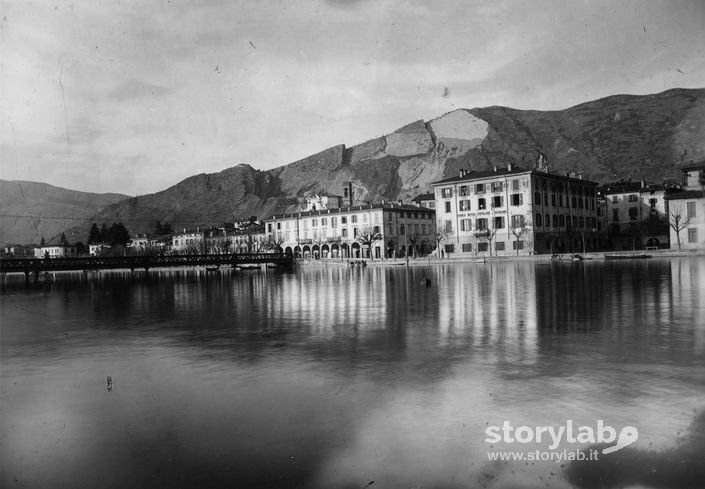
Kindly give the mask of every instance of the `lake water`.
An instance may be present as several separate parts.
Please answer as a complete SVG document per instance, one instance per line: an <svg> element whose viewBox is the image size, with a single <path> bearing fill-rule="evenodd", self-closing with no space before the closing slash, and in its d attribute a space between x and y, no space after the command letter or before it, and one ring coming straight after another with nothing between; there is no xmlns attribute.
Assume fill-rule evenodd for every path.
<svg viewBox="0 0 705 489"><path fill-rule="evenodd" d="M24 277L2 277L1 317L0 487L86 487L371 488L705 487L705 258L679 258L611 262L549 263L518 262L425 267L305 268L289 274L266 270L214 274L196 271L56 275L25 288ZM492 461L488 452L548 450L546 443L486 442L490 426L565 426L569 419L577 426L596 426L598 419L618 430L629 425L639 430L637 443L594 461ZM562 440L559 450L592 449L592 444Z"/></svg>

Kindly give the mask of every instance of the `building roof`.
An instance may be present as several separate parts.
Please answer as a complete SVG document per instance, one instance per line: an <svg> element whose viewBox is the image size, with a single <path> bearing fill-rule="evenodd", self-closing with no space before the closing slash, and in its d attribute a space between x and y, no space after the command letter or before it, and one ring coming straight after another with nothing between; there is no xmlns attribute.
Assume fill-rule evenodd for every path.
<svg viewBox="0 0 705 489"><path fill-rule="evenodd" d="M413 202L417 202L435 200L435 197L433 193L424 193L417 196L412 199Z"/></svg>
<svg viewBox="0 0 705 489"><path fill-rule="evenodd" d="M692 161L679 166L678 167L679 170L684 171L698 169L705 169L705 160L703 160L698 162L694 162Z"/></svg>
<svg viewBox="0 0 705 489"><path fill-rule="evenodd" d="M685 191L677 192L666 196L665 199L670 200L697 199L702 198L705 194L702 190L686 190Z"/></svg>
<svg viewBox="0 0 705 489"><path fill-rule="evenodd" d="M332 209L325 209L310 211L303 211L285 214L274 215L264 220L267 221L296 217L321 216L354 212L379 209L394 211L409 211L431 213L435 214L435 210L408 204L398 203L378 203L374 204L370 204L350 206Z"/></svg>
<svg viewBox="0 0 705 489"><path fill-rule="evenodd" d="M515 167L508 168L503 167L496 170L482 171L468 170L460 175L433 182L432 185L437 185L441 184L454 183L464 181L469 181L509 175L522 174L531 172L531 170Z"/></svg>
<svg viewBox="0 0 705 489"><path fill-rule="evenodd" d="M481 171L469 170L462 170L460 175L431 183L435 186L452 183L481 180L504 176L510 176L524 174L541 175L545 175L564 180L579 182L591 185L597 185L597 182L575 177L565 174L540 170L526 169L511 165L505 167L496 167L492 170Z"/></svg>

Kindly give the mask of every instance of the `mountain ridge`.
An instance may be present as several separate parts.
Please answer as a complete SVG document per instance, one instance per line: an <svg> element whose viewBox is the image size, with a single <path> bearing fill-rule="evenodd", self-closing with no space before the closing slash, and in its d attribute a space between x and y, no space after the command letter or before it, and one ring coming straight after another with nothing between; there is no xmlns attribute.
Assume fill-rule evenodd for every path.
<svg viewBox="0 0 705 489"><path fill-rule="evenodd" d="M589 179L604 182L630 178L654 181L677 177L679 164L691 160L705 159L705 89L671 89L657 94L641 95L620 94L582 103L566 109L546 111L513 109L509 107L458 108L428 121L416 120L389 133L352 146L338 144L296 161L267 170L259 170L244 162L216 173L194 175L160 192L127 199L108 205L92 217L97 223L121 220L133 233L150 231L157 220L170 222L176 228L230 221L235 217L265 216L297 210L306 195L313 193L341 194L344 182L352 182L357 202L408 199L428 190L431 182L455 175L462 168L485 170L510 163L524 168L534 168L539 161L547 161L550 168L559 171L577 171ZM73 237L85 235L87 227L79 226L69 229Z"/></svg>

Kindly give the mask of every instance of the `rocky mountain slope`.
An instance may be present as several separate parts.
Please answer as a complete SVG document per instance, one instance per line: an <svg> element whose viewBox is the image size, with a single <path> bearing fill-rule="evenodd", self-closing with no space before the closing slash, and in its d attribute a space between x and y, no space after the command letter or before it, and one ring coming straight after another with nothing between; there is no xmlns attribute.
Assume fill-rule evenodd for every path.
<svg viewBox="0 0 705 489"><path fill-rule="evenodd" d="M127 199L128 195L118 194L100 194L75 191L36 182L0 180L0 242L10 244L40 243L42 236L48 241L67 229L99 213L108 205Z"/></svg>
<svg viewBox="0 0 705 489"><path fill-rule="evenodd" d="M229 221L235 216L266 216L279 212L296 210L309 193L342 194L343 182L353 182L355 199L360 202L407 199L430 189L430 182L457 174L460 168L480 170L510 163L531 169L543 158L553 170L581 172L585 178L603 182L624 178L658 181L678 175L677 166L682 162L705 159L705 89L674 89L659 94L642 96L617 95L558 111L530 111L499 107L459 109L428 122L416 121L389 134L351 147L339 145L293 163L262 172L247 165L239 165L218 173L195 175L162 192L125 200L106 207L95 216L96 222L122 220L132 232L149 231L156 220L168 221L178 228Z"/></svg>

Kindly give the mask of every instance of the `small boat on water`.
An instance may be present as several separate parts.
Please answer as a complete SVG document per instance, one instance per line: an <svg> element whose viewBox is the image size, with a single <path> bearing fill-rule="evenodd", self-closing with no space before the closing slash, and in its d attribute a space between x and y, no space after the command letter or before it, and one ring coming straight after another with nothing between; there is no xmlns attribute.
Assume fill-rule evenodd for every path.
<svg viewBox="0 0 705 489"><path fill-rule="evenodd" d="M238 265L236 268L240 270L257 270L261 269L261 265Z"/></svg>
<svg viewBox="0 0 705 489"><path fill-rule="evenodd" d="M215 272L219 271L219 266L206 266L206 271L209 272Z"/></svg>

